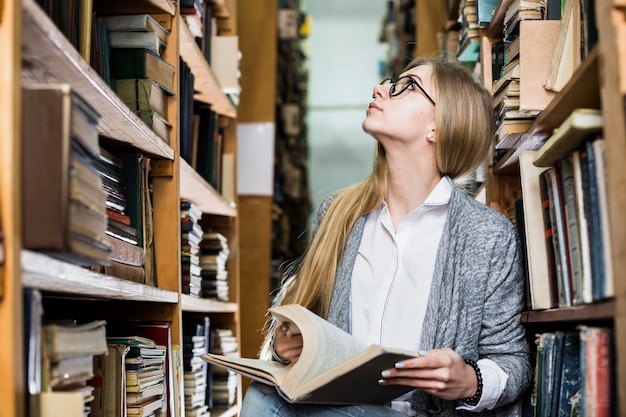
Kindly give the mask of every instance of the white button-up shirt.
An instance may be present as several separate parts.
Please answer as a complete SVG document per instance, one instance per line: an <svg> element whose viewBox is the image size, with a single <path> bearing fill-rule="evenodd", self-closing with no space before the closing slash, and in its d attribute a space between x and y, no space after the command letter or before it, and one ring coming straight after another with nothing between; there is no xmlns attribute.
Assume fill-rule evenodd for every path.
<svg viewBox="0 0 626 417"><path fill-rule="evenodd" d="M386 202L367 215L363 234L353 272L351 290L351 333L367 344L375 344L415 351L419 350L423 321L429 296L437 252L446 219L451 193L451 186L445 177L439 183L421 206L408 213L395 230ZM477 407L461 406L461 408L477 411L494 407L505 387L507 376L492 360L482 359L478 362L483 378L483 394ZM402 409L405 404L397 404L394 408Z"/></svg>

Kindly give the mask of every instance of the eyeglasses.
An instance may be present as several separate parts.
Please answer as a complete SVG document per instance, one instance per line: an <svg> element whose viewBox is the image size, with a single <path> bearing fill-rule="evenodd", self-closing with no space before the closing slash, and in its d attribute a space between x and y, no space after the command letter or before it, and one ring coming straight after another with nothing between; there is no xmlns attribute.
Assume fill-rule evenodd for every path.
<svg viewBox="0 0 626 417"><path fill-rule="evenodd" d="M390 97L395 97L401 94L406 90L415 86L419 89L432 104L435 105L435 101L431 97L419 83L417 80L410 76L403 76L395 80L389 77L381 81L380 85L384 85L391 84L389 91Z"/></svg>

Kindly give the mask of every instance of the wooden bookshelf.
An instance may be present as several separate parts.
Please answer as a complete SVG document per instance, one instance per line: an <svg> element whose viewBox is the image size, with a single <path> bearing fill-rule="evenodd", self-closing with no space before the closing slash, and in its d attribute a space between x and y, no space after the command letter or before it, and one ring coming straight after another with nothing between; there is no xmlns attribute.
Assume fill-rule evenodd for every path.
<svg viewBox="0 0 626 417"><path fill-rule="evenodd" d="M24 63L22 69L22 79L25 86L42 83L68 83L100 113L101 119L98 128L101 135L121 143L140 149L148 155L157 158L174 159L174 150L145 125L143 121L128 108L82 57L33 0L23 0L22 59Z"/></svg>
<svg viewBox="0 0 626 417"><path fill-rule="evenodd" d="M617 409L613 411L613 415L623 415L626 409L626 292L626 284L618 275L626 266L626 221L623 217L623 209L626 204L626 194L623 189L626 182L626 114L624 100L626 89L626 28L623 5L610 0L595 0L595 11L598 41L561 91L556 94L513 148L492 167L487 186L494 192L489 201L493 207L499 207L504 213L506 208L512 207L512 196L519 195L519 153L525 149L537 150L576 108L587 108L602 109L604 124L603 134L606 144L606 176L608 193L607 202L611 227L612 267L614 272L615 296L606 300L594 301L585 305L523 312L522 319L531 333L536 329L548 329L552 331L566 328L573 329L579 325L600 323L613 329L615 350ZM512 1L502 0L486 35L488 39L482 44L490 46L493 40L501 38L503 24L500 17Z"/></svg>
<svg viewBox="0 0 626 417"><path fill-rule="evenodd" d="M211 105L214 111L224 116L235 118L237 114L236 110L228 98L221 89L220 85L207 62L203 53L199 48L188 29L185 25L181 25L180 38L180 54L190 67L193 74L197 78L195 82L195 90L194 99L201 102Z"/></svg>
<svg viewBox="0 0 626 417"><path fill-rule="evenodd" d="M181 186L180 195L181 199L187 200L192 202L203 212L209 214L221 215L231 217L236 216L237 210L203 178L182 158L180 162L181 178Z"/></svg>
<svg viewBox="0 0 626 417"><path fill-rule="evenodd" d="M518 173L519 152L524 149L529 150L537 149L549 136L553 130L559 126L575 108L600 108L600 95L598 83L599 68L598 55L598 46L596 46L575 72L570 80L559 94L554 97L533 123L528 132L521 137L515 145L493 168L494 172L507 175Z"/></svg>
<svg viewBox="0 0 626 417"><path fill-rule="evenodd" d="M24 352L23 292L28 288L40 291L46 303L46 314L70 314L79 310L88 316L136 321L160 320L170 323L172 345L182 345L183 313L206 315L239 334L238 275L239 258L236 202L228 202L179 156L179 99L177 93L168 100L168 119L173 127L169 141L162 140L123 102L75 48L34 0L0 3L0 40L5 58L0 66L0 73L7 86L0 94L0 116L4 132L0 147L0 228L2 235L0 248L0 335L11 341L0 348L2 361L12 365L0 369L0 397L7 398L2 411L16 417L26 417L27 399L25 391ZM103 274L60 260L45 253L24 249L22 239L22 207L22 110L21 87L43 83L67 83L101 115L98 130L102 146L125 152L139 152L151 160L152 195L157 285L145 285ZM180 258L180 198L196 201L200 208L229 239L229 284L232 289L229 302L195 298L182 293ZM168 0L93 0L95 14L134 13L158 14L171 22L167 46L162 56L179 70L179 57L183 56L193 68L197 101L209 105L224 119L224 149L236 156L236 110L224 93L179 15L176 2ZM235 19L234 11L223 1L215 1L216 13L223 19ZM227 409L213 411L212 416L237 416L241 397L241 382L237 403ZM175 94L180 87L177 76L174 86Z"/></svg>

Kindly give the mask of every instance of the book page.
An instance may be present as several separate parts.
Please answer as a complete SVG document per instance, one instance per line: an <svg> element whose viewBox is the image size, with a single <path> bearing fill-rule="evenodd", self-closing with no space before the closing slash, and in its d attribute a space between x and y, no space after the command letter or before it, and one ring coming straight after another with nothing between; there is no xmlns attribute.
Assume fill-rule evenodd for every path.
<svg viewBox="0 0 626 417"><path fill-rule="evenodd" d="M293 387L304 384L318 375L365 350L367 346L356 338L323 319L307 309L298 305L286 305L270 309L271 313L276 317L279 322L292 322L298 327L303 336L303 350L300 358L289 371L280 385L288 392Z"/></svg>

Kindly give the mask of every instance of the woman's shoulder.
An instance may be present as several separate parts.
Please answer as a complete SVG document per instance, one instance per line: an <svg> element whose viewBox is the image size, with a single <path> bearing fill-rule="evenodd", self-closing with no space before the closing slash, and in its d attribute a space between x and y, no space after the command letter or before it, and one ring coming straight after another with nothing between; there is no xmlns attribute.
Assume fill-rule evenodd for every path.
<svg viewBox="0 0 626 417"><path fill-rule="evenodd" d="M455 186L453 190L450 209L454 212L450 219L461 226L473 229L496 229L504 232L509 233L514 231L514 226L510 220L502 213L477 200L471 196L462 188Z"/></svg>

